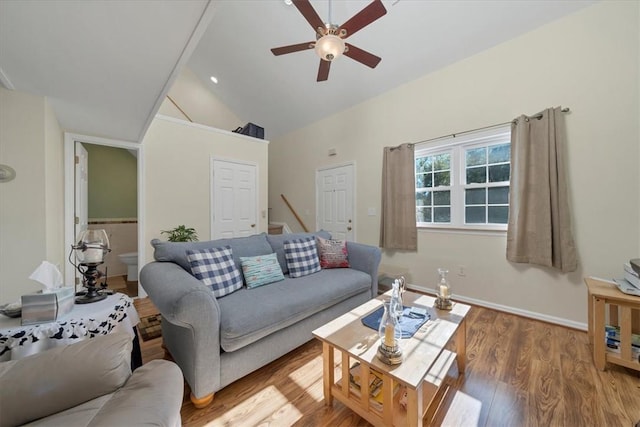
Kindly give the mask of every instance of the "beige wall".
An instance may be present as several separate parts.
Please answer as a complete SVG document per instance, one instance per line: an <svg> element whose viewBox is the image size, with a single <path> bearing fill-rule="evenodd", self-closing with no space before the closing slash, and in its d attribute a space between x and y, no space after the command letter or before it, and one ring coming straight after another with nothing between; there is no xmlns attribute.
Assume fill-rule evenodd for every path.
<svg viewBox="0 0 640 427"><path fill-rule="evenodd" d="M173 100L188 117L188 119L167 97L163 102L159 111L160 114L185 120L191 119L193 122L221 129L232 130L239 126L243 126L246 123L237 116L212 93L208 86L212 82L202 82L189 68L185 67L179 75L173 85L168 94Z"/></svg>
<svg viewBox="0 0 640 427"><path fill-rule="evenodd" d="M44 143L45 155L45 203L46 251L46 259L51 262L60 266L62 273L65 265L66 255L64 245L64 182L63 165L64 145L63 132L49 103L45 101L44 107L45 121L45 139Z"/></svg>
<svg viewBox="0 0 640 427"><path fill-rule="evenodd" d="M383 147L418 141L508 121L522 113L533 114L547 107L560 105L570 107L572 112L566 116L569 145L568 152L571 203L573 207L575 236L580 258L580 270L564 276L551 270L508 263L505 259L505 234L472 234L420 230L418 253L384 252L382 264L397 266L410 271L410 283L432 289L437 279L437 267L445 267L452 271L450 278L454 294L523 312L532 312L553 320L565 319L580 326L586 321L586 293L582 276L591 275L610 278L621 274L623 261L640 256L640 243L636 237L640 234L639 117L639 35L638 2L611 2L598 4L391 91L369 101L275 140L270 145L269 201L272 221L285 221L295 230L299 227L280 199L280 193L285 194L309 225L315 225L315 200L314 173L320 167L352 161L356 163L356 234L359 241L377 245L379 237L380 186ZM461 264L466 267L466 277L454 273ZM339 151L336 157L328 157L327 150L334 147ZM377 216L367 216L368 207L376 208Z"/></svg>
<svg viewBox="0 0 640 427"><path fill-rule="evenodd" d="M40 289L37 283L27 278L44 259L63 266L63 244L62 229L63 225L62 144L62 134L52 111L44 98L15 91L10 91L0 88L0 163L9 165L16 170L16 178L12 181L0 184L0 303L12 302L24 294Z"/></svg>
<svg viewBox="0 0 640 427"><path fill-rule="evenodd" d="M144 138L145 220L145 242L149 242L154 238L167 239L160 231L170 229L182 224L196 229L200 240L210 240L210 207L211 157L233 160L241 160L258 164L258 232L267 231L267 223L260 213L267 210L268 152L268 142L233 133L173 119L156 117ZM153 251L150 245L146 257L147 263L153 259Z"/></svg>

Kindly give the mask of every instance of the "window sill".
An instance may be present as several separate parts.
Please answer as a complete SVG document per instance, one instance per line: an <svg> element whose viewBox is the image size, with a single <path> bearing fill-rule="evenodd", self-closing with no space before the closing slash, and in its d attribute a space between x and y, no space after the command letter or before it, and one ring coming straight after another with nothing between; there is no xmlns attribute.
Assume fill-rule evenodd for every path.
<svg viewBox="0 0 640 427"><path fill-rule="evenodd" d="M472 228L449 226L439 226L435 227L429 226L417 226L419 232L436 233L461 234L476 235L481 235L501 237L506 237L507 229L494 229L488 228L484 229L478 228Z"/></svg>

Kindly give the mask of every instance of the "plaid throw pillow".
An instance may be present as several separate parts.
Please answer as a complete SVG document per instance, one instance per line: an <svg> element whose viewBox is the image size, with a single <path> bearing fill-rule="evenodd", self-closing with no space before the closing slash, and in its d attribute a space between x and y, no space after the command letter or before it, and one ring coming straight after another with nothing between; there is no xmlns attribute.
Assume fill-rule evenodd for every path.
<svg viewBox="0 0 640 427"><path fill-rule="evenodd" d="M334 239L325 239L318 236L317 235L319 255L321 268L325 269L334 268L346 268L350 267L348 259L348 254L346 245L346 241Z"/></svg>
<svg viewBox="0 0 640 427"><path fill-rule="evenodd" d="M321 270L317 252L317 245L314 237L289 240L284 242L284 249L287 266L291 278L301 277L307 275L317 272Z"/></svg>
<svg viewBox="0 0 640 427"><path fill-rule="evenodd" d="M243 284L242 277L233 259L230 246L216 248L210 248L199 250L187 250L187 258L190 264L192 274L210 288L216 298L229 294L241 288Z"/></svg>

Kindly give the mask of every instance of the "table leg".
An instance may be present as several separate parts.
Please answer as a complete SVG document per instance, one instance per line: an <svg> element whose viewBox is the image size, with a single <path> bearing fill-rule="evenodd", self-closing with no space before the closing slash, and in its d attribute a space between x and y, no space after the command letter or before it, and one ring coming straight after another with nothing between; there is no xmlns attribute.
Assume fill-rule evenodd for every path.
<svg viewBox="0 0 640 427"><path fill-rule="evenodd" d="M332 406L333 401L332 400L331 388L333 384L334 380L334 352L332 347L327 343L323 341L323 382L324 400L326 406Z"/></svg>
<svg viewBox="0 0 640 427"><path fill-rule="evenodd" d="M597 369L604 371L606 362L605 333L605 300L595 296L594 300L593 337L593 351L594 363Z"/></svg>
<svg viewBox="0 0 640 427"><path fill-rule="evenodd" d="M593 309L594 299L591 294L591 293L588 287L588 299L587 303L588 311L588 328L587 332L588 334L589 344L593 345L594 342L593 337L593 330L594 332L593 323Z"/></svg>
<svg viewBox="0 0 640 427"><path fill-rule="evenodd" d="M455 341L457 357L456 357L458 369L460 375L464 375L466 366L466 320L467 319L463 318L459 326L455 336Z"/></svg>
<svg viewBox="0 0 640 427"><path fill-rule="evenodd" d="M423 404L424 406L422 393L423 391L420 385L417 390L412 389L407 386L407 427L423 427L423 422L422 415L424 411Z"/></svg>

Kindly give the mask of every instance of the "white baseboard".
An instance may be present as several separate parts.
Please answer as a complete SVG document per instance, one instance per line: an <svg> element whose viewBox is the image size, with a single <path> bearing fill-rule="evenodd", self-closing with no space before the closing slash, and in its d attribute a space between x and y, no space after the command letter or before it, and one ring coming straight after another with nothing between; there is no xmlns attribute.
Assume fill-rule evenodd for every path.
<svg viewBox="0 0 640 427"><path fill-rule="evenodd" d="M537 320L570 328L580 330L587 331L587 324L566 319L512 307L467 297L460 295L453 294L453 298L458 301L484 307L520 316ZM436 291L417 285L407 284L407 288L434 295Z"/></svg>

